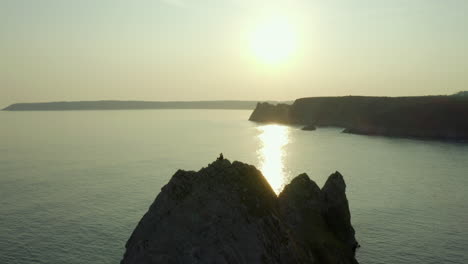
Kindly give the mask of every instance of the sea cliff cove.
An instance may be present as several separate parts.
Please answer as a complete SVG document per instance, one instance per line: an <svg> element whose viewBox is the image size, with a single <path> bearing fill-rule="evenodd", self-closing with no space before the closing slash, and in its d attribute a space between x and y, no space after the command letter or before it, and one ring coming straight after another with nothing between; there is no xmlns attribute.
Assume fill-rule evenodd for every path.
<svg viewBox="0 0 468 264"><path fill-rule="evenodd" d="M128 240L122 264L151 263L328 263L356 264L355 253L358 243L355 238L355 232L351 224L351 217L345 192L346 186L342 175L338 172L331 174L321 190L305 173L295 177L277 197L275 193L260 171L253 166L236 161L232 163L222 157L197 172L178 170L163 188Z"/></svg>
<svg viewBox="0 0 468 264"><path fill-rule="evenodd" d="M468 264L468 0L415 0L407 1L345 0L337 1L315 0L142 0L126 1L104 0L0 0L0 264L425 264Z"/></svg>
<svg viewBox="0 0 468 264"><path fill-rule="evenodd" d="M315 131L304 131L295 126L247 121L252 110L198 110L43 111L12 112L0 111L2 128L0 142L0 192L2 196L0 234L0 263L97 263L134 263L156 259L169 263L189 259L188 263L205 263L197 259L236 259L232 263L252 263L243 260L264 257L274 262L286 258L297 264L307 254L311 254L305 263L342 259L364 263L466 263L466 240L468 209L464 206L467 199L468 145L457 141L423 140L342 133L342 128L318 126ZM356 239L361 246L353 254L352 230L348 224L352 224ZM221 150L226 158L246 162L214 161ZM349 202L349 223L344 196Z"/></svg>

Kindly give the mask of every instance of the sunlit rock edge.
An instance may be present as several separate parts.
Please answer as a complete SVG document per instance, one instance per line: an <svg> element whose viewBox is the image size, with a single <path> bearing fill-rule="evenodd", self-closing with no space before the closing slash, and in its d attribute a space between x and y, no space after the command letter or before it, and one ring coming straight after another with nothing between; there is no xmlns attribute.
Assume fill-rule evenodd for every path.
<svg viewBox="0 0 468 264"><path fill-rule="evenodd" d="M341 173L335 172L330 176L322 189L305 174L299 175L277 196L259 170L253 166L236 161L232 163L225 159L219 159L197 172L178 170L163 188L137 226L126 244L126 251L121 263L357 263L354 256L357 245L351 221L348 203L345 192L346 186Z"/></svg>

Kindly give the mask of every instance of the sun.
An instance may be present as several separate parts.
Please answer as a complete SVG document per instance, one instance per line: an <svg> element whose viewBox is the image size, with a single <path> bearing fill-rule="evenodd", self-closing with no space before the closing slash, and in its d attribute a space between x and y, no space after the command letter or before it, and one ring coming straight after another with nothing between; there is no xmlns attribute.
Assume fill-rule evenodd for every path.
<svg viewBox="0 0 468 264"><path fill-rule="evenodd" d="M297 49L297 35L294 26L286 19L277 17L267 20L259 25L251 34L250 45L252 51L254 55L260 62L272 65L282 63L291 58Z"/></svg>

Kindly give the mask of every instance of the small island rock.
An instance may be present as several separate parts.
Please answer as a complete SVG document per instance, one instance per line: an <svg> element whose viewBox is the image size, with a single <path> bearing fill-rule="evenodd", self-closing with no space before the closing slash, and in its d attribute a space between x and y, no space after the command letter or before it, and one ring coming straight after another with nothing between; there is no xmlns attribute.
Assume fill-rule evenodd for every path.
<svg viewBox="0 0 468 264"><path fill-rule="evenodd" d="M308 131L315 131L316 129L317 128L313 125L306 125L308 126L304 126L301 130Z"/></svg>

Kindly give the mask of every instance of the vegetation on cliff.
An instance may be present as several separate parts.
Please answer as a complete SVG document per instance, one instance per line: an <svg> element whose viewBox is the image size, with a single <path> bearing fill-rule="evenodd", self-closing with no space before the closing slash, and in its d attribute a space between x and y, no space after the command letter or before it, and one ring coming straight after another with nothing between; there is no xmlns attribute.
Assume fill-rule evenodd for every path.
<svg viewBox="0 0 468 264"><path fill-rule="evenodd" d="M452 96L468 96L468 91L461 91L456 93Z"/></svg>

